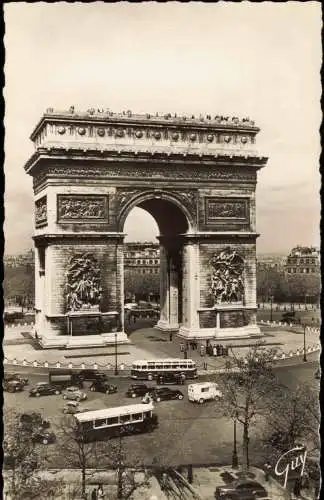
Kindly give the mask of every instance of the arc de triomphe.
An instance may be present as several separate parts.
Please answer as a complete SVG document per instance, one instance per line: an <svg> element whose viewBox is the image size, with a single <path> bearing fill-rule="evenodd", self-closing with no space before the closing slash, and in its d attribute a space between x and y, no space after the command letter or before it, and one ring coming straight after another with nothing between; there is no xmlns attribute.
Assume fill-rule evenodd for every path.
<svg viewBox="0 0 324 500"><path fill-rule="evenodd" d="M123 242L125 220L134 207L142 207L154 217L159 227L160 254L161 312L157 327L164 331L175 331L185 339L219 339L255 336L261 334L256 322L256 244L255 191L258 171L268 160L257 153L255 141L259 130L251 120L217 116L135 115L130 112L120 113L96 110L80 113L71 108L68 112L57 112L49 108L38 123L31 136L36 150L24 167L33 178L35 209L35 287L36 330L43 347L91 345L128 341L124 328Z"/></svg>

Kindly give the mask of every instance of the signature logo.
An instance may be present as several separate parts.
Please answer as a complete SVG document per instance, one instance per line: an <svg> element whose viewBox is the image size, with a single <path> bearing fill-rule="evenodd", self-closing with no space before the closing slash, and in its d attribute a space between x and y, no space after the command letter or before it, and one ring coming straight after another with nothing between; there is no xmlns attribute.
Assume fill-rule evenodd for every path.
<svg viewBox="0 0 324 500"><path fill-rule="evenodd" d="M301 467L300 473L300 477L304 476L303 475L306 462L307 452L305 446L296 446L285 453L281 455L276 464L275 469L275 474L278 476L284 476L284 488L286 488L289 472L293 471Z"/></svg>

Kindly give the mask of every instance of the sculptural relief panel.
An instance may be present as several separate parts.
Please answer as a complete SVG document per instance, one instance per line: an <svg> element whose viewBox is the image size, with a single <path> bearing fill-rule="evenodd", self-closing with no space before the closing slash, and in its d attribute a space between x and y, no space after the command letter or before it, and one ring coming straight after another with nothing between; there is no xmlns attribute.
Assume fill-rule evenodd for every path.
<svg viewBox="0 0 324 500"><path fill-rule="evenodd" d="M57 221L60 223L76 223L99 222L108 222L108 196L104 195L84 195L70 194L68 195L57 195Z"/></svg>
<svg viewBox="0 0 324 500"><path fill-rule="evenodd" d="M244 299L244 261L237 251L228 247L223 250L213 255L209 263L211 270L209 279L210 285L210 294L214 304L222 304L226 303L230 304L237 303L242 304Z"/></svg>
<svg viewBox="0 0 324 500"><path fill-rule="evenodd" d="M223 224L229 222L233 222L241 224L249 224L249 200L246 198L205 198L205 223L208 225L212 225Z"/></svg>
<svg viewBox="0 0 324 500"><path fill-rule="evenodd" d="M66 273L65 298L67 312L80 311L99 310L99 307L102 295L102 291L100 279L100 269L97 261L91 253L84 253L82 254L77 254L70 259Z"/></svg>
<svg viewBox="0 0 324 500"><path fill-rule="evenodd" d="M41 227L47 225L47 199L46 195L35 202L35 224L36 228Z"/></svg>

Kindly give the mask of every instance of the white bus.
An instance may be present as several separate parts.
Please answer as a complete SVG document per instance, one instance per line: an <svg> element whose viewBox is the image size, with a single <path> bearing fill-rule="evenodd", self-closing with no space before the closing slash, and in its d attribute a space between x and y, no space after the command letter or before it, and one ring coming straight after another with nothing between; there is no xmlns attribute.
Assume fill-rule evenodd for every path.
<svg viewBox="0 0 324 500"><path fill-rule="evenodd" d="M170 373L181 376L184 379L190 379L197 378L197 368L195 362L190 359L182 359L172 358L170 359L163 359L143 360L133 361L131 369L131 377L134 379L152 380L160 375L166 375Z"/></svg>
<svg viewBox="0 0 324 500"><path fill-rule="evenodd" d="M84 441L103 440L107 438L114 437L122 435L146 432L151 432L158 427L158 417L153 411L154 407L152 402L147 404L137 404L92 411L88 411L75 414L74 417L78 425L78 434Z"/></svg>

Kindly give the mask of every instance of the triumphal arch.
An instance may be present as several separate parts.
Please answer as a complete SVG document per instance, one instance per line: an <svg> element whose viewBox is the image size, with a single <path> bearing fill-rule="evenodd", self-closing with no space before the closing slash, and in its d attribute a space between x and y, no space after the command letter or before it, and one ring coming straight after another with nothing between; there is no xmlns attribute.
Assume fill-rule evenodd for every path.
<svg viewBox="0 0 324 500"><path fill-rule="evenodd" d="M255 191L258 171L268 160L256 151L256 136L259 130L251 119L219 116L136 115L129 111L121 113L91 109L86 112L78 112L72 107L69 111L59 112L49 108L38 123L31 136L36 149L24 168L33 177L35 216L36 331L44 347L90 345L128 342L124 329L124 289L123 264L124 223L133 207L141 207L154 217L159 227L161 311L157 327L166 332L173 331L185 339L218 339L248 337L261 334L256 323L256 244Z"/></svg>

